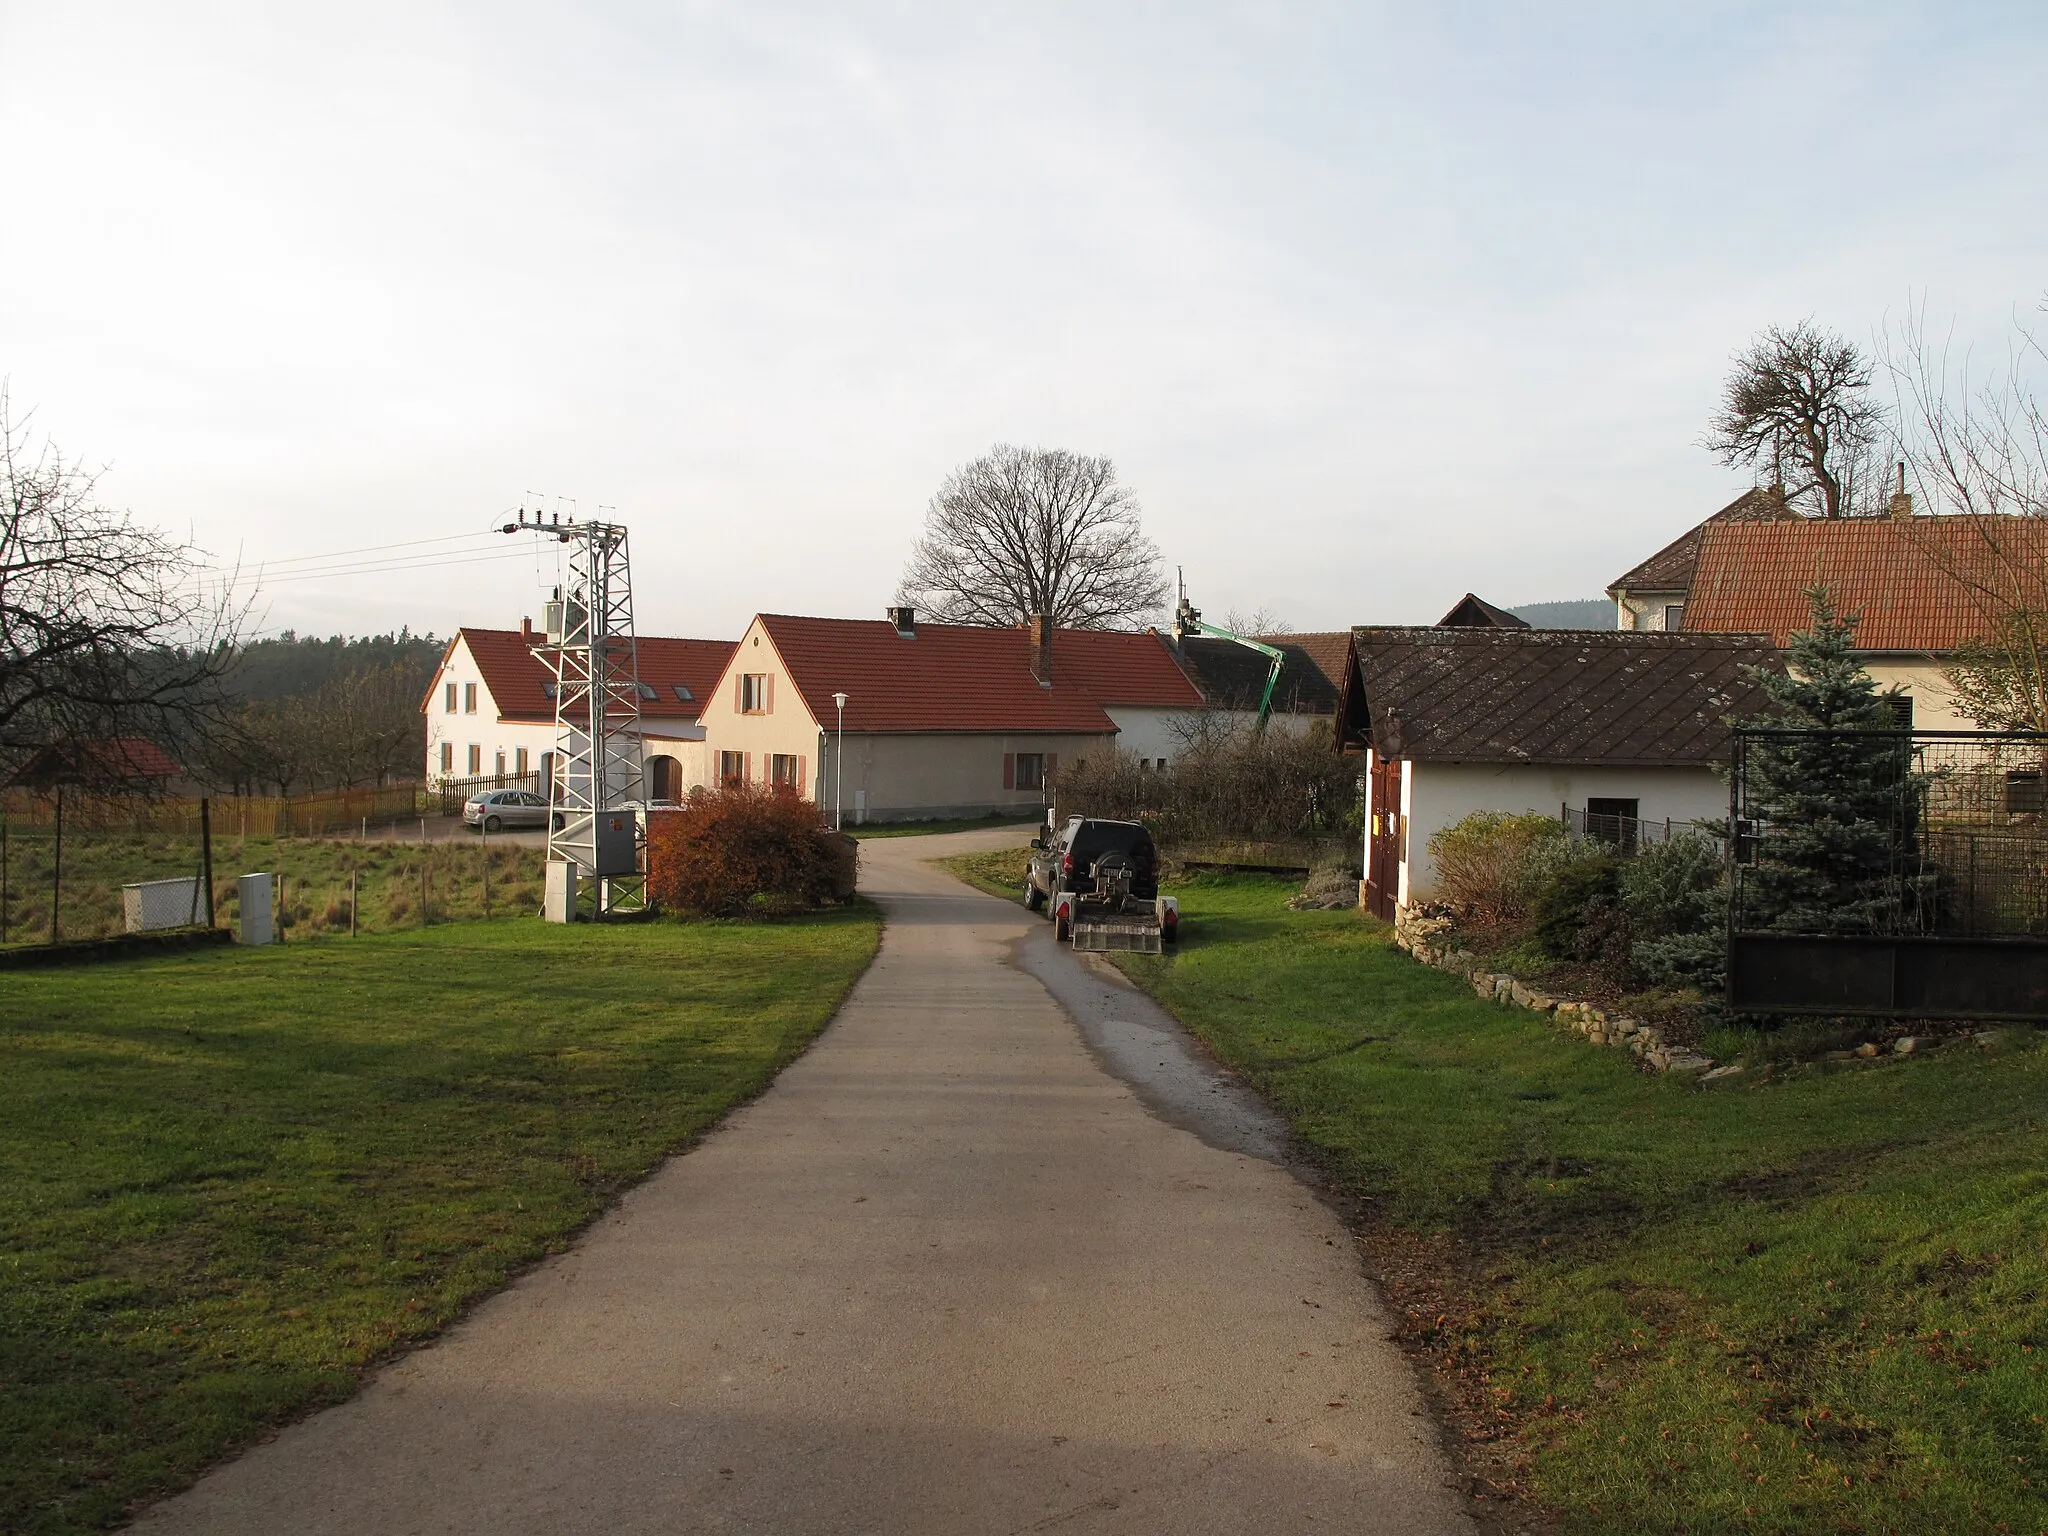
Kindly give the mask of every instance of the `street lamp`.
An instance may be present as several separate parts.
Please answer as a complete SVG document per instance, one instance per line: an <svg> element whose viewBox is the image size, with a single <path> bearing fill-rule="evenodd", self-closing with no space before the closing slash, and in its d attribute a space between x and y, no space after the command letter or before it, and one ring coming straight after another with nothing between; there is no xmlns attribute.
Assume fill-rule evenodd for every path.
<svg viewBox="0 0 2048 1536"><path fill-rule="evenodd" d="M836 692L833 697L838 713L837 733L838 737L835 752L834 776L835 784L835 832L843 829L843 769L844 709L849 696L844 692Z"/></svg>

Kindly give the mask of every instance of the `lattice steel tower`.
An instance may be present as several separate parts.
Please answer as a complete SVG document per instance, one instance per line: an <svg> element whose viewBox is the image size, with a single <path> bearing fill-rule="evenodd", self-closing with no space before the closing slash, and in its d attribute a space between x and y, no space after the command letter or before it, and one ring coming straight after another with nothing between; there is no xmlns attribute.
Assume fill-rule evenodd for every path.
<svg viewBox="0 0 2048 1536"><path fill-rule="evenodd" d="M534 531L568 545L568 580L545 609L546 653L555 674L555 738L549 842L550 916L571 921L584 879L594 879L598 913L639 909L646 905L645 877L638 850L637 815L626 803L643 799L643 745L627 532L622 524L575 521L542 523L538 511L530 523L523 508L516 523L505 525L503 532ZM567 911L557 911L554 881L569 879ZM563 876L555 866L573 865L573 875Z"/></svg>

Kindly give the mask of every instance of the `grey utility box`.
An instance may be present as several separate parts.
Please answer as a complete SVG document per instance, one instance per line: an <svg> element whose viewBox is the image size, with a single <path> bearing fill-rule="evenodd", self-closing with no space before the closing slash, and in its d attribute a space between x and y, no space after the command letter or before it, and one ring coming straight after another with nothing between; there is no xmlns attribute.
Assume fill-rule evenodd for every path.
<svg viewBox="0 0 2048 1536"><path fill-rule="evenodd" d="M253 873L241 876L237 881L239 916L237 942L250 945L266 945L274 941L274 876L268 873Z"/></svg>
<svg viewBox="0 0 2048 1536"><path fill-rule="evenodd" d="M191 877L127 884L122 887L125 932L134 933L203 925L209 917L201 878Z"/></svg>
<svg viewBox="0 0 2048 1536"><path fill-rule="evenodd" d="M577 916L578 866L571 860L552 859L547 862L545 871L543 916L547 922L566 923L575 921Z"/></svg>
<svg viewBox="0 0 2048 1536"><path fill-rule="evenodd" d="M598 813L594 818L595 866L593 873L601 877L631 876L639 872L637 844L638 816L633 810L612 810Z"/></svg>

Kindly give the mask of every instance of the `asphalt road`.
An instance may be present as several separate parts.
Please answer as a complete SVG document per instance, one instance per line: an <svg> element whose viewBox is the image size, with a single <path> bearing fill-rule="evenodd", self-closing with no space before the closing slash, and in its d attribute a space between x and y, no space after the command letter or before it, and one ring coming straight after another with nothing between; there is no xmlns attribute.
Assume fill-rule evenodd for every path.
<svg viewBox="0 0 2048 1536"><path fill-rule="evenodd" d="M571 1251L535 1269L444 1337L383 1371L358 1397L287 1430L142 1518L141 1530L170 1533L1113 1532L1471 1531L1409 1367L1337 1221L1281 1161L1281 1131L1137 994L1051 945L1048 926L921 863L940 853L1018 841L1029 828L864 843L863 884L889 917L882 952L827 1033L756 1102L633 1191Z"/></svg>

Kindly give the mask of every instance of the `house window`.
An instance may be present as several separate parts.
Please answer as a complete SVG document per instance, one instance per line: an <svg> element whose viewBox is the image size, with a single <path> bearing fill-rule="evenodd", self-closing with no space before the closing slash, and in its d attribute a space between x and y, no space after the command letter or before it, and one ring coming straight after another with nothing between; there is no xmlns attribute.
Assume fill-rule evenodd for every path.
<svg viewBox="0 0 2048 1536"><path fill-rule="evenodd" d="M495 753L494 772L497 777L501 779L506 775L506 755L501 749Z"/></svg>
<svg viewBox="0 0 2048 1536"><path fill-rule="evenodd" d="M1639 800L1632 798L1588 798L1586 815L1587 836L1608 842L1624 852L1633 852L1637 846L1639 823Z"/></svg>
<svg viewBox="0 0 2048 1536"><path fill-rule="evenodd" d="M1685 605L1681 603L1665 605L1663 627L1665 631L1675 633L1681 630Z"/></svg>
<svg viewBox="0 0 2048 1536"><path fill-rule="evenodd" d="M719 774L721 784L727 786L739 785L745 783L745 755L739 752L721 751L719 755Z"/></svg>
<svg viewBox="0 0 2048 1536"><path fill-rule="evenodd" d="M768 674L744 674L741 679L741 712L748 714L763 714L769 712L770 686Z"/></svg>
<svg viewBox="0 0 2048 1536"><path fill-rule="evenodd" d="M453 744L445 741L440 744L439 755L439 764L441 773L445 775L453 773Z"/></svg>
<svg viewBox="0 0 2048 1536"><path fill-rule="evenodd" d="M681 684L674 684L673 691L677 700L684 703L694 702L694 695L689 688Z"/></svg>
<svg viewBox="0 0 2048 1536"><path fill-rule="evenodd" d="M1019 790L1042 790L1045 782L1045 759L1042 753L1020 753L1016 755L1015 787Z"/></svg>
<svg viewBox="0 0 2048 1536"><path fill-rule="evenodd" d="M656 690L651 684L640 682L635 685L641 702L655 702L658 697Z"/></svg>
<svg viewBox="0 0 2048 1536"><path fill-rule="evenodd" d="M1914 724L1914 702L1911 694L1895 693L1884 696L1891 714L1890 725L1893 730L1912 731Z"/></svg>
<svg viewBox="0 0 2048 1536"><path fill-rule="evenodd" d="M479 776L481 772L482 750L480 744L470 744L467 749L467 774L473 777Z"/></svg>
<svg viewBox="0 0 2048 1536"><path fill-rule="evenodd" d="M793 790L801 790L801 760L797 755L773 754L770 760L770 783L776 786L785 786Z"/></svg>
<svg viewBox="0 0 2048 1536"><path fill-rule="evenodd" d="M463 713L475 713L477 709L477 685L473 683L464 683L463 688Z"/></svg>
<svg viewBox="0 0 2048 1536"><path fill-rule="evenodd" d="M445 713L457 713L457 696L458 688L456 683L451 681L445 685Z"/></svg>
<svg viewBox="0 0 2048 1536"><path fill-rule="evenodd" d="M2039 816L2048 804L2048 795L2044 795L2044 781L2042 773L2036 769L2008 770L2005 776L2008 816Z"/></svg>
<svg viewBox="0 0 2048 1536"><path fill-rule="evenodd" d="M520 776L525 776L529 771L529 750L523 747L514 750L515 773Z"/></svg>

